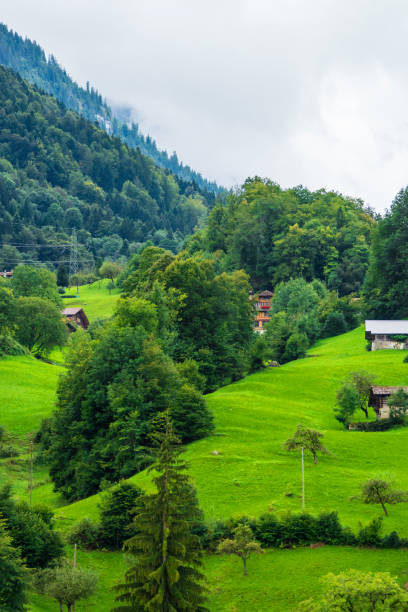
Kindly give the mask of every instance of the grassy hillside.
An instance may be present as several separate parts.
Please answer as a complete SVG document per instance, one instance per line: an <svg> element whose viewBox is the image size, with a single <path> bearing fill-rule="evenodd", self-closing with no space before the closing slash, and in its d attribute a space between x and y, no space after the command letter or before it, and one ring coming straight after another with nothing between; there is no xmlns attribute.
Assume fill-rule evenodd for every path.
<svg viewBox="0 0 408 612"><path fill-rule="evenodd" d="M315 467L311 457L305 456L306 510L313 513L325 510L338 510L343 523L354 527L380 513L378 509L349 498L358 493L360 483L373 476L384 474L394 477L399 486L408 489L408 474L405 467L408 456L408 427L373 433L344 431L333 415L336 392L342 380L349 372L363 368L377 375L378 384L405 385L408 380L408 365L402 362L406 352L396 351L366 352L363 332L361 328L344 335L319 342L309 352L307 358L255 374L207 396L207 401L215 416L216 435L190 445L185 455L190 464L190 471L198 491L200 502L208 520L246 514L257 516L269 509L276 512L301 510L300 456L297 452L288 453L281 446L301 422L324 432L326 445L332 455L320 457ZM405 505L401 504L392 508L384 524L387 532L397 528L401 535L408 536L408 517ZM64 516L78 517L86 513L93 515L98 495L64 509ZM145 486L148 478L144 472L131 479ZM361 421L362 413L355 416Z"/></svg>
<svg viewBox="0 0 408 612"><path fill-rule="evenodd" d="M64 304L64 308L68 307L79 306L83 308L90 322L100 319L104 319L109 318L112 314L120 292L118 289L114 289L110 294L106 287L109 281L105 279L96 282L91 285L86 285L79 287L79 297L75 297L63 300ZM76 289L73 287L66 292L70 295L75 295Z"/></svg>
<svg viewBox="0 0 408 612"><path fill-rule="evenodd" d="M408 365L403 363L405 353L400 351L366 352L363 329L320 342L311 349L307 358L258 373L207 396L208 403L215 415L216 431L210 438L191 444L185 453L207 520L247 514L257 516L269 509L279 514L289 510L301 510L300 454L286 452L281 446L300 421L322 431L331 455L321 457L315 467L310 456L306 460L306 510L313 513L326 510L338 509L342 523L355 528L381 513L379 508L364 505L350 497L358 493L360 483L372 476L387 474L393 476L399 487L408 489L408 475L405 469L408 451L408 427L387 432L369 433L344 431L333 417L333 409L337 389L341 381L352 370L365 369L377 375L378 384L408 384ZM321 588L318 578L330 571L337 572L350 567L391 571L403 583L407 581L405 551L362 550L336 547L325 547L321 549L273 550L263 556L249 559L249 578L242 580L239 559L214 556L206 558L206 570L211 590L209 605L211 611L292 610L296 602L318 593ZM101 593L91 603L77 606L78 612L85 610L105 611L110 609L113 599L109 589L123 573L124 561L120 553L81 553L81 564L99 568L101 576ZM100 494L56 510L57 524L64 531L84 516L96 518ZM405 503L390 508L390 516L384 522L384 533L396 529L400 535L408 536L408 515ZM30 400L27 408L34 424L44 405L51 409L53 379L43 390L45 402ZM28 360L14 358L13 390L17 393L20 377L23 382ZM34 493L55 506L61 505L61 499L52 493L50 484L46 483ZM53 605L37 596L32 612L53 610ZM150 479L145 472L131 479L146 488ZM11 429L20 427L10 412L3 410ZM33 361L37 381L43 367L59 369ZM7 360L0 363L0 377L8 365ZM28 397L35 398L36 391L29 391ZM3 392L6 399L7 388L3 383Z"/></svg>

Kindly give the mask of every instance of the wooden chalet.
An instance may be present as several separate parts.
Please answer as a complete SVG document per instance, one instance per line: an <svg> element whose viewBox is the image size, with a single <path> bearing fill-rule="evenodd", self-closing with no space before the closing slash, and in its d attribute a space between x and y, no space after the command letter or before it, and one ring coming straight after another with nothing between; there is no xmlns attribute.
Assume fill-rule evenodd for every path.
<svg viewBox="0 0 408 612"><path fill-rule="evenodd" d="M370 391L370 395L368 405L372 407L376 413L378 419L389 418L390 414L390 410L387 403L389 397L400 389L403 389L404 392L408 393L408 386L400 387L402 386L373 386Z"/></svg>
<svg viewBox="0 0 408 612"><path fill-rule="evenodd" d="M70 332L76 331L77 328L80 327L85 330L89 327L89 321L84 311L81 307L68 307L61 312L62 316L66 319L68 327Z"/></svg>
<svg viewBox="0 0 408 612"><path fill-rule="evenodd" d="M371 350L390 349L398 349L400 350L408 348L408 320L365 320L365 338L371 342Z"/></svg>
<svg viewBox="0 0 408 612"><path fill-rule="evenodd" d="M264 333L264 327L270 320L270 313L271 303L274 293L268 290L264 290L254 296L255 300L255 310L256 312L254 324L254 330L260 333Z"/></svg>
<svg viewBox="0 0 408 612"><path fill-rule="evenodd" d="M6 271L0 272L0 277L6 278L9 279L13 277L13 270L8 271L4 270Z"/></svg>

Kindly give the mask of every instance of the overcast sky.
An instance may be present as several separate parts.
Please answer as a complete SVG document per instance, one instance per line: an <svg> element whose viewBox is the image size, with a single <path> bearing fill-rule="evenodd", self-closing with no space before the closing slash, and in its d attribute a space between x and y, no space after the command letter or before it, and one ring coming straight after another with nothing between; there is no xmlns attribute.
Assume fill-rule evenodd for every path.
<svg viewBox="0 0 408 612"><path fill-rule="evenodd" d="M152 135L160 147L178 153L179 158L206 176L228 187L242 183L248 175L267 176L285 186L301 184L313 189L325 187L362 199L379 210L389 206L398 189L408 184L408 8L407 0L0 0L0 20L21 34L37 41L49 53L53 53L74 79L83 85L88 79L106 98L133 106L143 131Z"/></svg>

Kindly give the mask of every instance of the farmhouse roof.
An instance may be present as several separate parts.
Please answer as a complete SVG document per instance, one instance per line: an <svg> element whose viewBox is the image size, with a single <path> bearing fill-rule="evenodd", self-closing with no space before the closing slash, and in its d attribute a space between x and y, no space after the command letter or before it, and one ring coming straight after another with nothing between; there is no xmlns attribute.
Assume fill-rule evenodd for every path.
<svg viewBox="0 0 408 612"><path fill-rule="evenodd" d="M365 328L366 332L370 332L372 334L385 334L383 335L392 334L408 334L408 320L365 320Z"/></svg>
<svg viewBox="0 0 408 612"><path fill-rule="evenodd" d="M274 293L268 290L264 290L258 294L259 297L263 297L268 298L273 297Z"/></svg>
<svg viewBox="0 0 408 612"><path fill-rule="evenodd" d="M405 392L408 392L408 386L373 386L372 385L371 390L372 395L391 395L391 394L396 392L400 389L402 388Z"/></svg>
<svg viewBox="0 0 408 612"><path fill-rule="evenodd" d="M81 307L69 307L62 310L61 314L67 316L73 315L77 314L83 310Z"/></svg>

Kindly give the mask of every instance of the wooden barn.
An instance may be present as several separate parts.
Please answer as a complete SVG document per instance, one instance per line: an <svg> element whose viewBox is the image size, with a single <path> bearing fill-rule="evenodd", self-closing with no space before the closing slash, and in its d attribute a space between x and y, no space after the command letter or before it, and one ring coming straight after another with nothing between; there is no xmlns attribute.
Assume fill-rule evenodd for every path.
<svg viewBox="0 0 408 612"><path fill-rule="evenodd" d="M81 307L69 307L64 309L61 313L63 317L65 317L70 332L75 331L79 327L85 330L89 327L89 321L84 311Z"/></svg>
<svg viewBox="0 0 408 612"><path fill-rule="evenodd" d="M377 418L381 419L388 418L390 414L390 410L387 404L387 401L390 396L397 391L402 388L408 394L408 387L406 386L403 387L399 386L373 386L370 391L370 395L368 404L372 407L376 413Z"/></svg>
<svg viewBox="0 0 408 612"><path fill-rule="evenodd" d="M371 342L371 350L390 349L400 349L400 350L408 348L408 320L365 320L365 338Z"/></svg>

